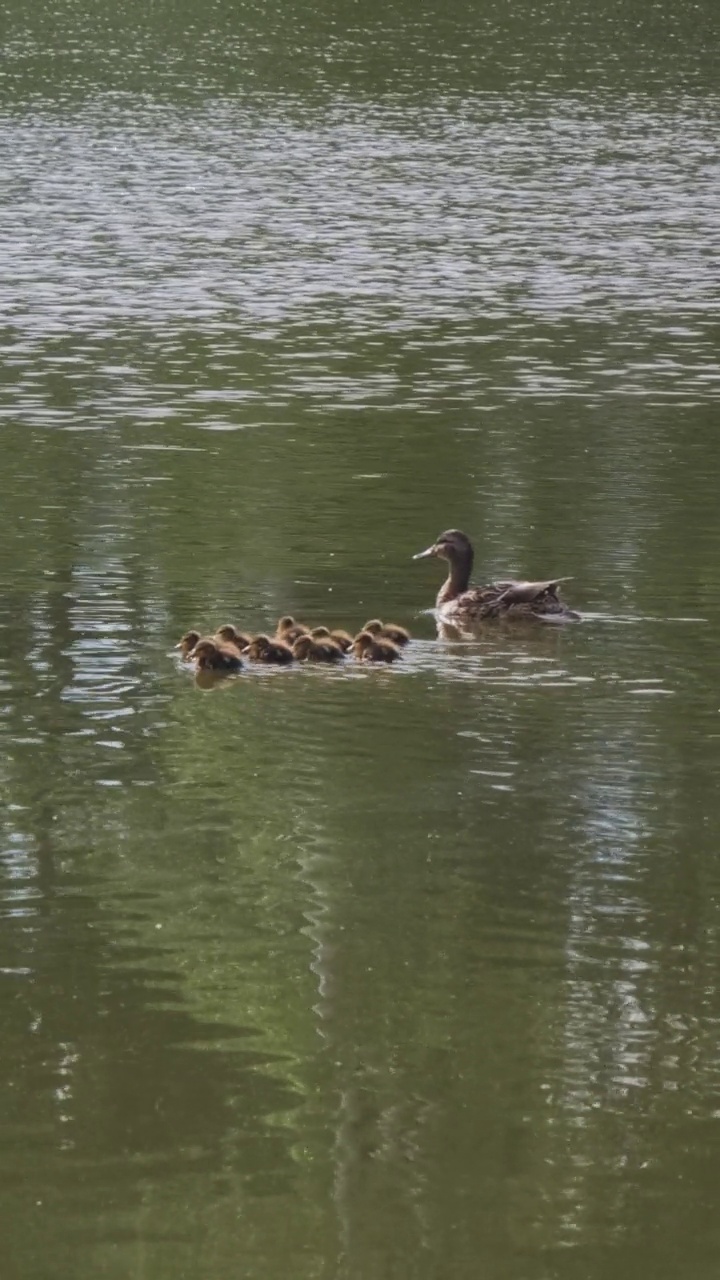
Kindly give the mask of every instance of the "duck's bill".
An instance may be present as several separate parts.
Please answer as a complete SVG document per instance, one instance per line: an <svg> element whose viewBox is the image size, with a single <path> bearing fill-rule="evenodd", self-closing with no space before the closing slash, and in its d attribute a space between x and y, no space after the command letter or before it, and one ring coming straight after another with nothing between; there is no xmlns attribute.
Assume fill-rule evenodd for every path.
<svg viewBox="0 0 720 1280"><path fill-rule="evenodd" d="M414 561L415 560L426 558L434 556L435 552L435 546L434 544L421 552L416 554L412 557Z"/></svg>

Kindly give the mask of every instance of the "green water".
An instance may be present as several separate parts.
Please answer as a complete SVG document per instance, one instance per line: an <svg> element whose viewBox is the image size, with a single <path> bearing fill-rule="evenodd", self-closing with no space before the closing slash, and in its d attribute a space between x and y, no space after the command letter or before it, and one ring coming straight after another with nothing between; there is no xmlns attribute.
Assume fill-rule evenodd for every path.
<svg viewBox="0 0 720 1280"><path fill-rule="evenodd" d="M1 1276L19 1280L717 1280L720 1167L720 700L717 653L720 601L718 25L715 1L341 5L9 3L0 64L0 410L3 535L0 540ZM410 626L416 639L398 668L253 672L206 692L175 661L171 647L184 629L236 621L260 629L283 612L354 629L373 613ZM459 645L438 638L431 613L441 566L410 558L452 524L474 537L477 577L574 575L566 596L586 617L581 627L495 632Z"/></svg>

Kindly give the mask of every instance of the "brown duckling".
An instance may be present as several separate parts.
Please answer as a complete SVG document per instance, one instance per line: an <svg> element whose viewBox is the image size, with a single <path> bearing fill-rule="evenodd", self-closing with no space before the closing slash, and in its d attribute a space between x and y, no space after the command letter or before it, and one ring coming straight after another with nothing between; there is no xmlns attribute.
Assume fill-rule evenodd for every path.
<svg viewBox="0 0 720 1280"><path fill-rule="evenodd" d="M238 671L242 668L243 662L235 646L222 644L211 638L201 638L195 646L191 655L197 666L198 671L211 671L228 673Z"/></svg>
<svg viewBox="0 0 720 1280"><path fill-rule="evenodd" d="M381 636L377 636L365 629L354 638L352 649L353 656L359 661L392 663L402 657L400 651L392 641Z"/></svg>
<svg viewBox="0 0 720 1280"><path fill-rule="evenodd" d="M240 653L245 650L250 646L252 637L240 631L233 624L225 624L218 629L214 638L224 644L234 645Z"/></svg>
<svg viewBox="0 0 720 1280"><path fill-rule="evenodd" d="M175 646L175 649L180 651L183 659L187 660L201 638L200 632L194 630L190 630L183 635L180 640Z"/></svg>
<svg viewBox="0 0 720 1280"><path fill-rule="evenodd" d="M342 629L334 629L329 633L332 639L341 649L345 653L349 652L353 643L353 637L346 631Z"/></svg>
<svg viewBox="0 0 720 1280"><path fill-rule="evenodd" d="M339 646L332 641L320 638L316 639L313 635L306 634L301 636L294 642L293 653L298 661L309 661L334 663L342 660L343 653Z"/></svg>
<svg viewBox="0 0 720 1280"><path fill-rule="evenodd" d="M248 658L253 661L274 664L287 664L293 662L293 650L287 643L276 638L272 639L265 634L259 634L252 639L247 651Z"/></svg>
<svg viewBox="0 0 720 1280"><path fill-rule="evenodd" d="M402 627L395 624L385 624L378 619L373 619L365 623L362 630L368 632L377 638L388 639L396 646L401 648L405 646L409 643L411 637L409 631Z"/></svg>
<svg viewBox="0 0 720 1280"><path fill-rule="evenodd" d="M281 641L290 646L301 636L309 633L309 628L303 624L297 622L292 615L285 615L279 619L276 629L276 639Z"/></svg>
<svg viewBox="0 0 720 1280"><path fill-rule="evenodd" d="M319 626L312 629L310 634L313 639L324 644L331 644L338 648L343 652L345 651L340 643L335 638L332 632L325 626Z"/></svg>

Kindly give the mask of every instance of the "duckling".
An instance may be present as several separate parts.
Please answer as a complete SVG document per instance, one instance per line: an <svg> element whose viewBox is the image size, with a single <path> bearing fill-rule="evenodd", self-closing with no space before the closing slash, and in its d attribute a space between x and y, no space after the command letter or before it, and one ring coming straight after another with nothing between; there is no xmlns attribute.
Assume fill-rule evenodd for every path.
<svg viewBox="0 0 720 1280"><path fill-rule="evenodd" d="M298 637L293 646L293 653L298 661L308 661L334 663L342 660L343 653L339 646L333 642L315 638L310 633Z"/></svg>
<svg viewBox="0 0 720 1280"><path fill-rule="evenodd" d="M330 632L330 637L341 649L346 654L352 646L353 638L348 632L342 629L332 629Z"/></svg>
<svg viewBox="0 0 720 1280"><path fill-rule="evenodd" d="M251 642L251 636L241 632L233 624L225 624L218 629L214 638L224 644L234 645L240 653L248 648Z"/></svg>
<svg viewBox="0 0 720 1280"><path fill-rule="evenodd" d="M378 619L373 619L365 623L363 630L368 632L378 638L383 638L389 640L398 647L403 647L407 645L411 638L409 631L402 627L395 624L385 624Z"/></svg>
<svg viewBox="0 0 720 1280"><path fill-rule="evenodd" d="M325 626L319 626L312 629L310 634L313 639L324 644L331 644L338 648L344 653L344 650L338 641L334 637L329 629Z"/></svg>
<svg viewBox="0 0 720 1280"><path fill-rule="evenodd" d="M298 622L290 615L285 615L279 619L276 629L276 639L281 641L290 646L301 636L309 633L309 628L303 624Z"/></svg>
<svg viewBox="0 0 720 1280"><path fill-rule="evenodd" d="M365 628L354 639L352 649L353 656L359 661L391 663L401 658L400 650L388 639L376 636Z"/></svg>
<svg viewBox="0 0 720 1280"><path fill-rule="evenodd" d="M191 655L197 666L198 671L211 671L228 673L238 671L242 668L243 663L237 650L234 645L227 645L217 642L211 638L201 638L195 646Z"/></svg>
<svg viewBox="0 0 720 1280"><path fill-rule="evenodd" d="M247 655L250 660L260 662L272 664L287 664L293 662L293 651L289 645L283 641L276 638L272 639L265 634L259 634L252 639L247 650Z"/></svg>
<svg viewBox="0 0 720 1280"><path fill-rule="evenodd" d="M472 543L466 534L456 528L444 531L431 546L412 558L417 559L432 557L442 558L449 563L448 577L438 593L436 600L437 615L441 621L470 626L481 622L502 619L523 619L559 623L581 620L580 615L565 604L558 591L559 584L567 580L562 578L533 582L504 581L476 587L469 586L474 556Z"/></svg>
<svg viewBox="0 0 720 1280"><path fill-rule="evenodd" d="M340 647L345 654L351 649L353 641L353 636L343 629L333 629L331 632L331 637Z"/></svg>
<svg viewBox="0 0 720 1280"><path fill-rule="evenodd" d="M181 652L183 660L187 660L190 654L202 637L199 632L194 630L190 630L183 635L180 640L174 647Z"/></svg>

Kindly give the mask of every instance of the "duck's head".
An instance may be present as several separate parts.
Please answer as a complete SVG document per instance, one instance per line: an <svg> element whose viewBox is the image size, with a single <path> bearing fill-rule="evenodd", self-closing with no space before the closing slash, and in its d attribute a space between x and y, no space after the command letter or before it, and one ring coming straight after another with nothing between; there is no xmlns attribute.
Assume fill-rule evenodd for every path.
<svg viewBox="0 0 720 1280"><path fill-rule="evenodd" d="M277 629L278 634L291 630L297 626L296 621L292 615L285 615L278 620Z"/></svg>
<svg viewBox="0 0 720 1280"><path fill-rule="evenodd" d="M466 562L473 567L473 545L467 535L459 529L446 529L445 534L441 534L432 545L422 552L418 552L412 559L424 559L428 556L436 556L440 559L445 559L452 564L462 563Z"/></svg>
<svg viewBox="0 0 720 1280"><path fill-rule="evenodd" d="M216 634L218 640L224 643L231 643L244 648L247 642L246 637L242 635L234 625L230 624L225 624L219 628Z"/></svg>
<svg viewBox="0 0 720 1280"><path fill-rule="evenodd" d="M175 646L175 649L179 650L184 657L188 657L195 647L201 638L200 633L194 630L190 630L183 635L180 640Z"/></svg>
<svg viewBox="0 0 720 1280"><path fill-rule="evenodd" d="M375 618L370 620L365 623L360 634L365 633L369 633L373 637L380 635L383 628L383 622L379 619Z"/></svg>
<svg viewBox="0 0 720 1280"><path fill-rule="evenodd" d="M442 558L451 562L461 560L472 559L473 553L472 544L466 534L456 528L444 532L437 538L435 542L424 551L413 556L415 560L431 557Z"/></svg>
<svg viewBox="0 0 720 1280"><path fill-rule="evenodd" d="M312 629L310 633L313 638L326 640L331 638L331 631L325 626L319 626Z"/></svg>

